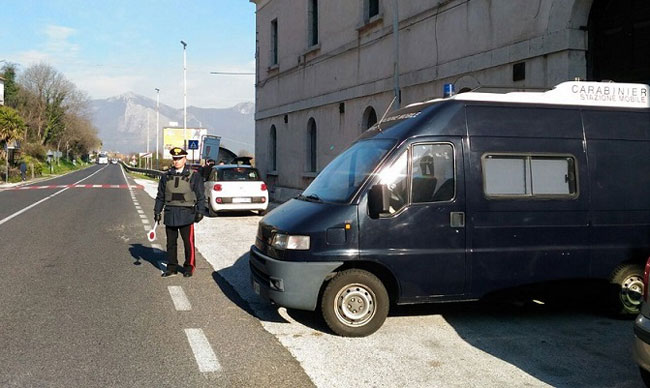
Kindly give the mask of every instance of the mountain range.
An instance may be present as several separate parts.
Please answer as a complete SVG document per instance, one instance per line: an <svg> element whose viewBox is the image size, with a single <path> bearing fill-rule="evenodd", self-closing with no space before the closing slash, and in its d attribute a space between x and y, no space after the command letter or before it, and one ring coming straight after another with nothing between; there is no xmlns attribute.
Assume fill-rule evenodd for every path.
<svg viewBox="0 0 650 388"><path fill-rule="evenodd" d="M98 130L98 134L103 143L102 150L124 153L141 152L146 151L147 135L147 126L149 130L149 150L155 153L156 145L156 101L130 92L114 97L92 100L90 104L93 124ZM254 102L244 102L229 108L202 108L191 106L187 106L187 128L206 128L209 135L221 136L221 145L238 154L244 150L254 155ZM160 103L159 110L160 128L171 126L183 127L183 109L177 109ZM162 149L163 139L161 130L160 137L160 149Z"/></svg>

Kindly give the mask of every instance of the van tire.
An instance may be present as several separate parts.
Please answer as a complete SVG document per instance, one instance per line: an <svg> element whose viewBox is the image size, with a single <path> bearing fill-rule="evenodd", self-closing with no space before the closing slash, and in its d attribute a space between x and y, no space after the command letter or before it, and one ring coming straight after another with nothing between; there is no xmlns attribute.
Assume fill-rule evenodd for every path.
<svg viewBox="0 0 650 388"><path fill-rule="evenodd" d="M372 334L382 326L388 314L390 301L386 289L381 280L371 273L360 269L349 269L339 273L329 281L322 295L321 302L322 315L327 325L335 334L346 337L363 337Z"/></svg>
<svg viewBox="0 0 650 388"><path fill-rule="evenodd" d="M641 304L643 300L643 294L644 290L643 281L644 272L642 266L628 263L619 265L613 272L610 278L610 286L611 290L610 295L612 313L619 316L635 316L639 313Z"/></svg>

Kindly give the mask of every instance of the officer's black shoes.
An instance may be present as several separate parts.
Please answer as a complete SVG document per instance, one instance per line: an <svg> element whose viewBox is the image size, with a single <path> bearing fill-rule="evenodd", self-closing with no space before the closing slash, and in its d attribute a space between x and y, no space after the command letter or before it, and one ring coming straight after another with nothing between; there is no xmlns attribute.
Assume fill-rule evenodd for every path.
<svg viewBox="0 0 650 388"><path fill-rule="evenodd" d="M163 278L167 278L176 276L178 273L179 272L168 270L167 270L161 275Z"/></svg>
<svg viewBox="0 0 650 388"><path fill-rule="evenodd" d="M192 272L190 271L186 271L185 273L184 271L183 277L188 278L193 276Z"/></svg>

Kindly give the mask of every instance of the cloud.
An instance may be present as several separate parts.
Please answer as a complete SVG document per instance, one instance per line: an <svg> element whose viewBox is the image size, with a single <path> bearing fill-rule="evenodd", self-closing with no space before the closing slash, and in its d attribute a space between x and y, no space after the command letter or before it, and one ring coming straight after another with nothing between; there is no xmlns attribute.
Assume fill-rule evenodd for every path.
<svg viewBox="0 0 650 388"><path fill-rule="evenodd" d="M79 50L79 45L70 42L67 40L77 32L75 29L63 26L51 25L47 25L43 31L47 37L45 44L45 51L48 52L57 54L72 55L76 54Z"/></svg>

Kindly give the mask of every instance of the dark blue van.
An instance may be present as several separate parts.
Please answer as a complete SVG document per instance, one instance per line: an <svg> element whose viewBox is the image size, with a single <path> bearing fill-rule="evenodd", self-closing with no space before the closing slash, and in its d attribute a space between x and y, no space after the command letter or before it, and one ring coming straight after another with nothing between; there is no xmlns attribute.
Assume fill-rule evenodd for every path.
<svg viewBox="0 0 650 388"><path fill-rule="evenodd" d="M545 93L469 93L413 105L390 114L332 161L302 194L275 209L260 221L255 245L249 254L253 291L281 306L310 311L320 308L329 327L340 336L366 336L382 326L391 304L404 304L475 300L495 290L558 280L601 279L615 286L610 302L620 313L637 314L643 293L643 265L650 252L650 108L648 85L581 82L566 82Z"/></svg>

